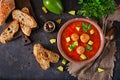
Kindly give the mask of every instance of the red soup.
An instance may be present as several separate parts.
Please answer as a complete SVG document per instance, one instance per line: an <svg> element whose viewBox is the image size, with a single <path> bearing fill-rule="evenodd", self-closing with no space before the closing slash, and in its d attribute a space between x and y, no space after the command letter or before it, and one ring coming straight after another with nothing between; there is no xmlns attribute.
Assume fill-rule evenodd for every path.
<svg viewBox="0 0 120 80"><path fill-rule="evenodd" d="M95 27L91 24L86 22L80 21L76 21L78 22L74 22L68 25L64 31L63 30L61 41L63 50L66 54L67 55L73 59L76 60L85 60L89 59L95 55L98 50L100 46L100 37L99 33Z"/></svg>

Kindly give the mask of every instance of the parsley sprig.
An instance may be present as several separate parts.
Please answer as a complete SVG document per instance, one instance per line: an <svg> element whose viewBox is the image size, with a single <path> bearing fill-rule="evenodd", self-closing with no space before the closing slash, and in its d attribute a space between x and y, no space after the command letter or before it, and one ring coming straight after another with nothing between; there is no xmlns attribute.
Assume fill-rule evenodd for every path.
<svg viewBox="0 0 120 80"><path fill-rule="evenodd" d="M104 15L113 13L115 10L115 4L114 0L78 0L78 4L83 6L82 7L80 10L78 10L77 14L82 15L86 17L98 19L102 18L103 15L104 17Z"/></svg>

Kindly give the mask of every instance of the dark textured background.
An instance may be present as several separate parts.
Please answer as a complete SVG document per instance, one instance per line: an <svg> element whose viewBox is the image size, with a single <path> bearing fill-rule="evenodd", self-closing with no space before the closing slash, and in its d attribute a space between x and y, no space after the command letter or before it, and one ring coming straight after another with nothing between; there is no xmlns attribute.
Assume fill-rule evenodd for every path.
<svg viewBox="0 0 120 80"><path fill-rule="evenodd" d="M36 61L33 54L32 55L33 45L35 43L40 43L46 48L54 51L59 53L58 49L56 44L51 45L49 42L50 37L51 38L55 38L57 37L57 33L60 27L63 23L69 19L76 17L82 17L77 15L76 16L72 16L66 13L69 11L73 9L76 10L80 8L77 4L77 0L62 0L64 8L64 13L60 15L56 15L49 12L48 14L44 14L41 9L41 6L43 6L42 1L43 0L31 0L31 3L33 7L33 9L35 13L37 22L39 23L39 27L38 29L33 31L31 36L30 39L31 39L33 43L29 45L25 46L24 45L22 41L22 38L17 39L13 41L9 42L5 45L4 45L0 43L0 80L3 79L8 79L12 80L14 79L16 80L25 79L47 80L77 80L77 79L71 76L67 71L61 72L60 73L57 69L57 66L61 65L61 63L62 57L61 57L59 62L55 64L51 64L51 67L47 70L45 71L41 69L39 65ZM117 36L116 42L117 50L115 56L116 54L117 61L115 62L114 75L113 80L120 80L120 75L119 77L120 71L120 34L120 23L116 22L114 24L117 28L119 31L119 32ZM62 19L62 23L59 25L56 24L56 30L52 33L48 33L44 32L43 27L42 27L44 22L48 20L50 20L54 21L60 18ZM117 0L117 3L120 3L120 0ZM2 28L0 28L0 33L2 30Z"/></svg>

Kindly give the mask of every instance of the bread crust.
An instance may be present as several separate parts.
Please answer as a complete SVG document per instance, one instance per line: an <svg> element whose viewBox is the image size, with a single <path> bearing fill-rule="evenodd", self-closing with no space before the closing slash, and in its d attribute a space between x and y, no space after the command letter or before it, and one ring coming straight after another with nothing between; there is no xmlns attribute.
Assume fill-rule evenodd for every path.
<svg viewBox="0 0 120 80"><path fill-rule="evenodd" d="M59 60L60 56L58 54L44 48L43 47L41 44L35 44L34 46L33 53L34 51L34 55L38 63L40 64L41 68L45 70L49 68L50 66L50 62L55 63L57 63Z"/></svg>
<svg viewBox="0 0 120 80"><path fill-rule="evenodd" d="M37 26L37 24L34 18L31 16L19 10L13 10L12 13L13 20L14 19L23 24L27 26L30 26L32 28L36 28Z"/></svg>
<svg viewBox="0 0 120 80"><path fill-rule="evenodd" d="M4 44L12 39L13 39L13 38L15 34L19 29L19 25L18 21L15 20L11 22L8 26L9 27L6 27L3 31L0 36L0 42Z"/></svg>
<svg viewBox="0 0 120 80"><path fill-rule="evenodd" d="M2 0L0 3L1 4L0 7L0 26L4 24L5 22L5 21L13 9L15 9L15 5L14 0Z"/></svg>
<svg viewBox="0 0 120 80"><path fill-rule="evenodd" d="M30 35L32 31L32 30L29 26L23 25L25 24L20 23L20 27L22 31L26 36L30 36Z"/></svg>
<svg viewBox="0 0 120 80"><path fill-rule="evenodd" d="M28 8L26 7L22 8L21 11L25 13L30 15L30 12Z"/></svg>
<svg viewBox="0 0 120 80"><path fill-rule="evenodd" d="M32 31L31 27L23 24L21 22L20 25L22 31L26 36L30 36L30 35ZM24 7L24 9L23 7L21 11L27 14L30 14L29 9L26 7Z"/></svg>

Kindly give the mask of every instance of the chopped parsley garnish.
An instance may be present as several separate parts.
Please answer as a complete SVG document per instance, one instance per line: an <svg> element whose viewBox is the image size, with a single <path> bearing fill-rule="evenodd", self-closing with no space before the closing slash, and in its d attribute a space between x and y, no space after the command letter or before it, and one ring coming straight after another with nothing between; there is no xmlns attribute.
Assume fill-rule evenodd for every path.
<svg viewBox="0 0 120 80"><path fill-rule="evenodd" d="M82 28L84 32L87 32L91 27L91 25L90 24L86 24L82 23Z"/></svg>
<svg viewBox="0 0 120 80"><path fill-rule="evenodd" d="M71 51L77 46L78 46L78 42L76 40L75 42L69 45L68 50Z"/></svg>

